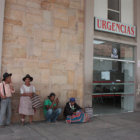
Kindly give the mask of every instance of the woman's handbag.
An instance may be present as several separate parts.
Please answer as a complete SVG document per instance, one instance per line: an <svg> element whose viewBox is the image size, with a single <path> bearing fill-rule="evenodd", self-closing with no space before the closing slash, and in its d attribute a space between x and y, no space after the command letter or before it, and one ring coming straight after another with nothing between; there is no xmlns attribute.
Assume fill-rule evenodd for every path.
<svg viewBox="0 0 140 140"><path fill-rule="evenodd" d="M32 107L36 109L38 109L42 107L41 101L39 95L35 94L33 94L33 97L31 99L32 103Z"/></svg>

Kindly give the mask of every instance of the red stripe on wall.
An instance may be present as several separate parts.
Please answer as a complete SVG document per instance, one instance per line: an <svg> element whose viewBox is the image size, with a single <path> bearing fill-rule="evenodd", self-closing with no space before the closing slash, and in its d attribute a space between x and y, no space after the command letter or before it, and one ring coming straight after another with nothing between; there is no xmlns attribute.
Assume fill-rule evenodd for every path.
<svg viewBox="0 0 140 140"><path fill-rule="evenodd" d="M93 83L134 83L134 81L128 81L124 82L124 81L119 82L115 81L117 82L111 81L93 81Z"/></svg>
<svg viewBox="0 0 140 140"><path fill-rule="evenodd" d="M134 96L134 94L107 94L103 95L92 95L92 97L95 97L93 98L98 97L108 97L121 96Z"/></svg>

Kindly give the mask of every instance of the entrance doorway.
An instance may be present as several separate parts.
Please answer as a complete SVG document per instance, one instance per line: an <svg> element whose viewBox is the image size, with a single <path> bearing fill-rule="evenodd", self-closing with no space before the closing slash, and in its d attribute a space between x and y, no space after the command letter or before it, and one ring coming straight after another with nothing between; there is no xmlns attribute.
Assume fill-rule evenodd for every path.
<svg viewBox="0 0 140 140"><path fill-rule="evenodd" d="M93 70L93 104L94 114L104 114L109 113L109 114L113 113L126 112L133 111L134 107L134 92L135 88L134 79L134 63L135 65L134 56L134 46L132 46L116 43L98 40L94 40L94 57L93 61L94 65Z"/></svg>

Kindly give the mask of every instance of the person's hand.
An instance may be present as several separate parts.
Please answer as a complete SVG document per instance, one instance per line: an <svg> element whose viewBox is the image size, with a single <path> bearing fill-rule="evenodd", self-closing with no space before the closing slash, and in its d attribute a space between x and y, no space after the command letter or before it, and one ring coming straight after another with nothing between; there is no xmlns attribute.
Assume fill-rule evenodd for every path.
<svg viewBox="0 0 140 140"><path fill-rule="evenodd" d="M57 104L59 103L59 99L57 98L55 101L56 105Z"/></svg>
<svg viewBox="0 0 140 140"><path fill-rule="evenodd" d="M1 98L4 99L7 97L2 95L1 94Z"/></svg>
<svg viewBox="0 0 140 140"><path fill-rule="evenodd" d="M82 111L85 112L85 110L86 109L82 108Z"/></svg>
<svg viewBox="0 0 140 140"><path fill-rule="evenodd" d="M33 97L33 93L29 93L29 97L32 98Z"/></svg>
<svg viewBox="0 0 140 140"><path fill-rule="evenodd" d="M76 113L77 112L73 112L74 116Z"/></svg>
<svg viewBox="0 0 140 140"><path fill-rule="evenodd" d="M13 90L14 90L14 88L11 84L10 86L10 89Z"/></svg>
<svg viewBox="0 0 140 140"><path fill-rule="evenodd" d="M14 85L13 87L12 83L10 83L10 88L13 92L14 90Z"/></svg>

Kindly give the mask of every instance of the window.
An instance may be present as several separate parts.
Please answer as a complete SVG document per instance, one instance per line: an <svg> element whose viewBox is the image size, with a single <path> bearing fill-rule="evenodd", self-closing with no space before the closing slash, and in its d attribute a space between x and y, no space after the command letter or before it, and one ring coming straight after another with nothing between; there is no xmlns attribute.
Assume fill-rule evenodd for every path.
<svg viewBox="0 0 140 140"><path fill-rule="evenodd" d="M111 20L116 21L120 21L120 0L108 0L108 19Z"/></svg>

